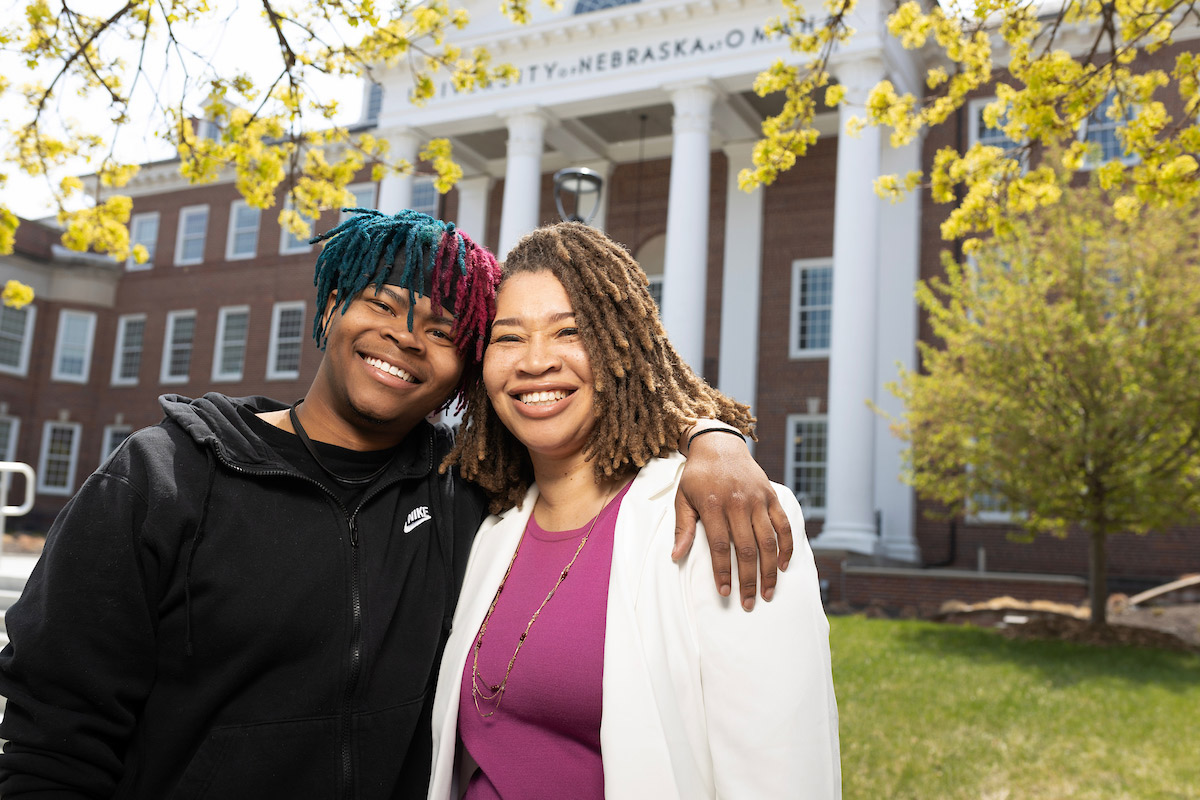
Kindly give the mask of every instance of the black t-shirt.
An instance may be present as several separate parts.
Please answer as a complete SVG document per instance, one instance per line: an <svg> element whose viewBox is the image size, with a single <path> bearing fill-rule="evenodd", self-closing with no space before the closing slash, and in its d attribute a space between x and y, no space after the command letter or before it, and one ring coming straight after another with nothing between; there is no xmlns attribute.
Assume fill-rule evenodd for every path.
<svg viewBox="0 0 1200 800"><path fill-rule="evenodd" d="M313 458L304 445L299 436L279 428L261 419L245 406L239 406L238 411L250 427L286 461L304 474L330 488L347 509L352 509L371 484L346 485L333 479ZM326 468L339 475L352 479L367 477L392 460L396 454L399 446L375 451L359 451L317 441L311 441Z"/></svg>

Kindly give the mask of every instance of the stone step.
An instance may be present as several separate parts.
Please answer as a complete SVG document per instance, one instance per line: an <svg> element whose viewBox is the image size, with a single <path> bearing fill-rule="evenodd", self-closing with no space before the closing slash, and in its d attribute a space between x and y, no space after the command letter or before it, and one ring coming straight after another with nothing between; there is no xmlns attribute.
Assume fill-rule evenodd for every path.
<svg viewBox="0 0 1200 800"><path fill-rule="evenodd" d="M16 589L0 588L0 612L5 611L13 605L21 596L21 589Z"/></svg>

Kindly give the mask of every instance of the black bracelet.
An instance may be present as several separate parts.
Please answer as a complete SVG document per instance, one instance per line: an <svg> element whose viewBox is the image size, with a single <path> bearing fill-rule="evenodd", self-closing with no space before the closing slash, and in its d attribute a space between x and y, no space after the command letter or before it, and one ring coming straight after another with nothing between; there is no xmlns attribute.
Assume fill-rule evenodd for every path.
<svg viewBox="0 0 1200 800"><path fill-rule="evenodd" d="M738 436L745 442L745 436L740 432L732 428L718 427L714 427L701 430L691 435L687 442L689 453L694 439L702 435L713 432L722 432Z"/></svg>

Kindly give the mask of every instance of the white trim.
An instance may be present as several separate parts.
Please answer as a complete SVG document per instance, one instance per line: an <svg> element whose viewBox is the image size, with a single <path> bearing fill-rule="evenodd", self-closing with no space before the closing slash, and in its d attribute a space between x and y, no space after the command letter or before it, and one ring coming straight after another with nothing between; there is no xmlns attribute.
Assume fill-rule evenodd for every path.
<svg viewBox="0 0 1200 800"><path fill-rule="evenodd" d="M301 324L298 338L301 348L301 358L304 339L304 326L303 322L306 316L306 301L287 301L274 303L272 314L266 377L269 380L293 380L299 377L300 373L299 364L301 359L297 359L297 368L293 370L281 370L277 368L278 351L280 343L280 327L282 315L285 311L298 309L301 313Z"/></svg>
<svg viewBox="0 0 1200 800"><path fill-rule="evenodd" d="M44 425L37 472L37 490L40 494L63 496L70 496L74 492L75 478L82 427L79 423L54 421L46 421ZM65 486L52 486L47 484L49 449L53 432L57 429L69 429L72 435L68 457Z"/></svg>
<svg viewBox="0 0 1200 800"><path fill-rule="evenodd" d="M115 446L110 446L110 439L113 433L119 432L124 434L122 440L133 432L133 426L125 424L112 424L104 426L102 436L100 451L100 463L104 463L120 443Z"/></svg>
<svg viewBox="0 0 1200 800"><path fill-rule="evenodd" d="M209 217L209 208L207 204L184 207L180 209L176 236L174 262L175 266L183 266L203 263ZM184 237L184 230L188 217L202 211L205 218L204 232L200 235L201 245L201 252L199 258L183 259Z"/></svg>
<svg viewBox="0 0 1200 800"><path fill-rule="evenodd" d="M160 369L160 383L165 384L179 384L186 383L190 377L191 361L195 351L195 322L197 315L195 310L180 310L168 312ZM173 375L169 374L172 351L172 342L177 322L190 317L193 321L193 333L189 348L188 363L188 373L183 375Z"/></svg>
<svg viewBox="0 0 1200 800"><path fill-rule="evenodd" d="M227 234L225 257L227 261L244 260L256 257L258 238L261 222L261 210L251 206L243 199L239 199L232 202L230 206ZM255 219L253 227L253 246L249 252L238 253L234 250L237 234L244 229L237 228L237 217L240 209L246 209L255 213ZM249 230L248 226L245 230Z"/></svg>
<svg viewBox="0 0 1200 800"><path fill-rule="evenodd" d="M0 449L0 461L16 461L17 445L20 427L20 418L6 414L0 414L0 422L6 422L10 424L7 447L7 450Z"/></svg>
<svg viewBox="0 0 1200 800"><path fill-rule="evenodd" d="M377 209L377 184L370 182L364 182L349 185L345 188L355 196L355 201L352 206ZM339 207L339 224L347 220L351 215L343 211ZM360 201L360 195L367 192L371 193L365 201Z"/></svg>
<svg viewBox="0 0 1200 800"><path fill-rule="evenodd" d="M289 230L284 226L280 224L280 234L279 255L292 255L312 252L312 245L305 241L301 244L298 238L296 244L289 246L289 241L292 237ZM316 233L315 224L317 220L307 219L312 227L310 235ZM285 210L292 210L293 206L289 199L285 204Z"/></svg>
<svg viewBox="0 0 1200 800"><path fill-rule="evenodd" d="M160 215L158 211L133 214L129 224L131 254L126 261L126 271L143 271L153 268L157 250L157 242L159 233ZM139 243L147 247L149 257L145 263L139 264L133 259L132 248ZM139 232L139 226L152 218L154 225L154 234L152 240L147 243Z"/></svg>
<svg viewBox="0 0 1200 800"><path fill-rule="evenodd" d="M51 378L55 381L84 384L88 381L92 356L97 317L96 313L62 308L59 315L52 366ZM62 371L60 363L64 356L65 334L68 321L73 318L81 319L86 325L83 347L81 372L75 373Z"/></svg>
<svg viewBox="0 0 1200 800"><path fill-rule="evenodd" d="M146 338L145 333L146 313L120 315L117 321L117 328L111 373L111 385L116 386L132 386L137 384L140 376L142 357L145 350ZM141 321L143 325L141 346L138 354L138 374L131 377L122 377L120 373L126 341L127 323Z"/></svg>
<svg viewBox="0 0 1200 800"><path fill-rule="evenodd" d="M798 346L800 301L800 275L802 271L820 269L829 269L831 278L829 314L832 315L832 282L833 258L797 259L792 262L791 283L789 305L789 359L798 360L821 358L829 358L830 348L802 348ZM824 306L810 306L810 308L824 308Z"/></svg>
<svg viewBox="0 0 1200 800"><path fill-rule="evenodd" d="M18 357L18 362L16 366L0 364L0 374L14 375L23 377L27 376L31 349L31 344L35 328L37 306L30 304L20 309L15 309L0 305L0 313L16 313L25 312L25 328L20 343L20 351Z"/></svg>
<svg viewBox="0 0 1200 800"><path fill-rule="evenodd" d="M802 507L806 519L823 519L826 511L826 506L805 505L805 497L800 493L795 491L795 472L796 466L794 449L795 431L796 424L802 422L819 422L825 425L825 458L826 480L824 490L827 501L829 492L828 477L828 441L829 427L828 414L789 414L786 419L785 432L785 483L796 495Z"/></svg>
<svg viewBox="0 0 1200 800"><path fill-rule="evenodd" d="M249 320L250 308L247 304L237 306L227 306L220 308L214 346L212 370L212 381L241 381L244 373L246 353L249 337ZM246 330L245 335L241 342L242 353L241 368L234 372L222 372L223 351L226 345L225 338L228 315L240 313L246 315Z"/></svg>

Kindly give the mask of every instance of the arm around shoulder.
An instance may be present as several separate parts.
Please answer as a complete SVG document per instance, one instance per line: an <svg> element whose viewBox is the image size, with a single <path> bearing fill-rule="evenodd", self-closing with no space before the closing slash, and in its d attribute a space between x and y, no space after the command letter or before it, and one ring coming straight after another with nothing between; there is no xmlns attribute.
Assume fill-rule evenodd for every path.
<svg viewBox="0 0 1200 800"><path fill-rule="evenodd" d="M686 568L689 596L696 630L706 724L717 798L839 798L841 793L837 711L832 677L827 621L822 607L814 560L804 532L802 513L794 495L784 487L775 487L796 537L792 568L778 584L773 602L759 605L748 615L736 603L713 592L705 558L693 556Z"/></svg>

